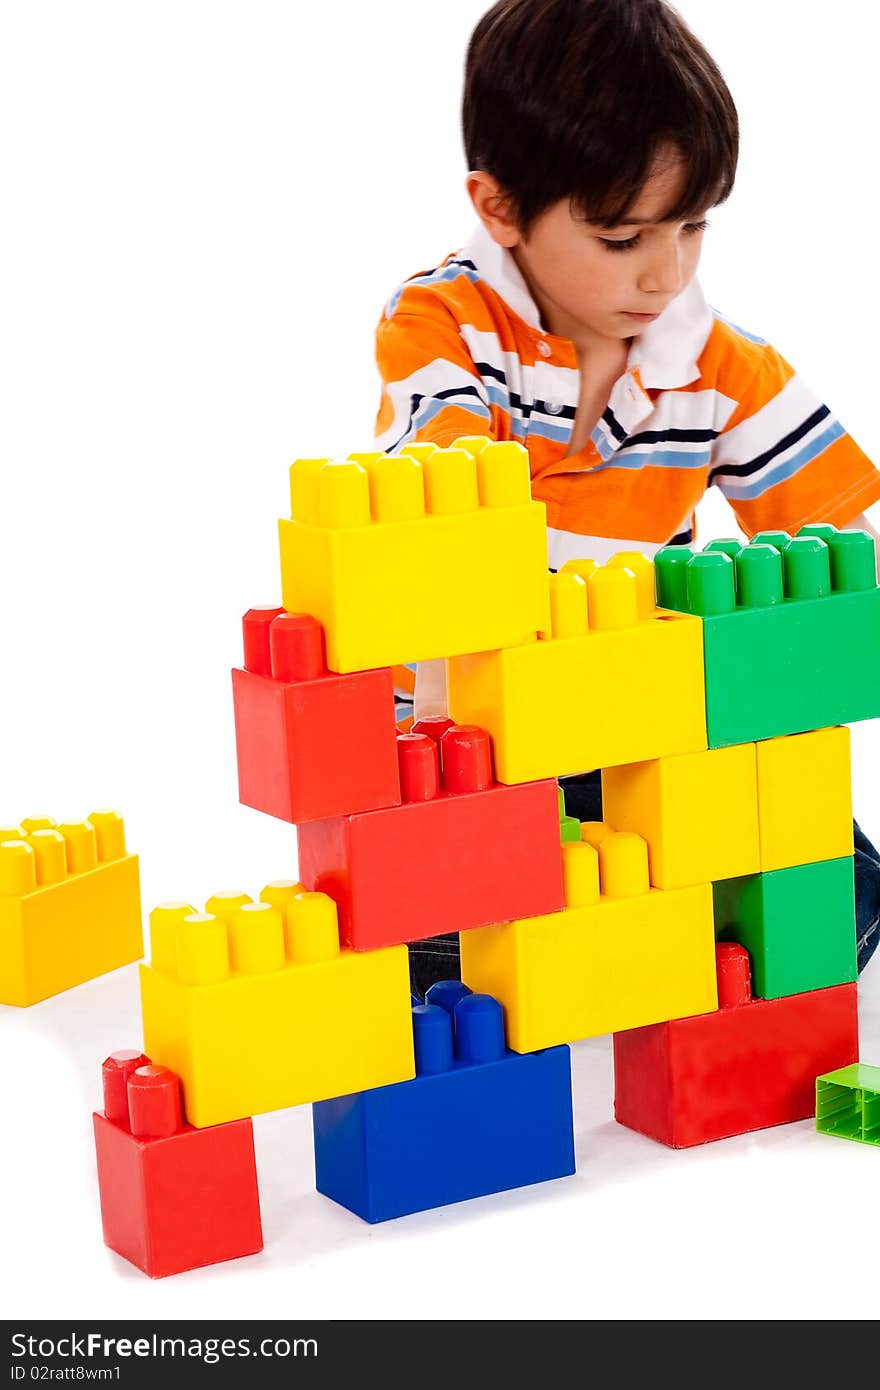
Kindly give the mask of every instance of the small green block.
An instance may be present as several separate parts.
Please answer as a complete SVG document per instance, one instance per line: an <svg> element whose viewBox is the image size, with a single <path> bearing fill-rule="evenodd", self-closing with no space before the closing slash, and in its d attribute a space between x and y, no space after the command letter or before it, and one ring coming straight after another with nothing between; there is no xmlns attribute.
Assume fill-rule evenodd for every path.
<svg viewBox="0 0 880 1390"><path fill-rule="evenodd" d="M828 524L804 527L794 539L783 533L761 533L735 553L733 545L714 543L698 554L679 546L662 549L654 559L659 606L693 613L703 619L708 741L710 749L880 717L880 590L877 586L873 537L862 531L838 531Z"/></svg>
<svg viewBox="0 0 880 1390"><path fill-rule="evenodd" d="M880 1067L856 1063L816 1078L816 1128L820 1132L880 1147Z"/></svg>
<svg viewBox="0 0 880 1390"><path fill-rule="evenodd" d="M849 857L727 880L713 884L716 938L737 941L748 949L752 960L753 988L757 998L771 999L854 981L857 977L853 859Z"/></svg>
<svg viewBox="0 0 880 1390"><path fill-rule="evenodd" d="M574 817L566 816L561 819L560 826L562 843L580 841L580 822Z"/></svg>

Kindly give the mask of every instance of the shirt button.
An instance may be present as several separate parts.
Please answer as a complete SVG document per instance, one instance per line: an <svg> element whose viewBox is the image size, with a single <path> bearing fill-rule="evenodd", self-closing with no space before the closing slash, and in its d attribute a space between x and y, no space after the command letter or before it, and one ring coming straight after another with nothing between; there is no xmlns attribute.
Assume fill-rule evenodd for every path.
<svg viewBox="0 0 880 1390"><path fill-rule="evenodd" d="M536 345L538 351L543 357L548 358L552 355L552 349L548 343L543 340L539 340Z"/></svg>
<svg viewBox="0 0 880 1390"><path fill-rule="evenodd" d="M545 403L547 412L553 414L561 414L564 408L564 403L557 400L552 400Z"/></svg>

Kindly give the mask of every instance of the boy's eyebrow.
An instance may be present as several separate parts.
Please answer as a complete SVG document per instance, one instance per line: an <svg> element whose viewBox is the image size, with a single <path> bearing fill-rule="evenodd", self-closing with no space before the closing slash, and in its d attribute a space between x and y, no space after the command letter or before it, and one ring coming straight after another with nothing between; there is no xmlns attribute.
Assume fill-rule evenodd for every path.
<svg viewBox="0 0 880 1390"><path fill-rule="evenodd" d="M651 225L655 225L682 220L700 220L698 219L679 219L667 216L662 216L651 219L645 218L631 217L614 224L614 228L623 228L631 226Z"/></svg>

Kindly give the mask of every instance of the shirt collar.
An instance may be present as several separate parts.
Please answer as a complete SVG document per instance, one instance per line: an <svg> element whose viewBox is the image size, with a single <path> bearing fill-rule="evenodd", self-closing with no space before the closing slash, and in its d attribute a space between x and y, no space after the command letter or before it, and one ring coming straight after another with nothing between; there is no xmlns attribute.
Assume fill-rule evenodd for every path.
<svg viewBox="0 0 880 1390"><path fill-rule="evenodd" d="M708 340L713 324L713 314L695 278L654 322L633 339L627 365L628 370L638 369L639 379L645 389L673 389L687 385L700 377L698 360ZM528 326L539 334L544 332L538 308L510 251L496 243L480 223L458 257L471 260L480 276Z"/></svg>

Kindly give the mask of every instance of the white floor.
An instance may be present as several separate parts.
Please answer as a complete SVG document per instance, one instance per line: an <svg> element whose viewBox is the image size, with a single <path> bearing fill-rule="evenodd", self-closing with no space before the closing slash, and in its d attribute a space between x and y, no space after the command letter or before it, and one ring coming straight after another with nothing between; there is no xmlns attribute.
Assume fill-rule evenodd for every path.
<svg viewBox="0 0 880 1390"><path fill-rule="evenodd" d="M601 1038L573 1048L578 1172L572 1178L372 1227L315 1193L309 1106L256 1119L256 1138L266 1246L261 1255L154 1283L101 1244L90 1113L100 1102L99 1062L111 1049L140 1042L136 971L132 966L28 1010L0 1009L0 1108L5 1120L0 1160L1 1306L5 1318L355 1317L629 1319L873 1318L877 1315L876 1252L880 1220L880 1150L816 1134L809 1121L682 1152L669 1151L613 1122L610 1041ZM880 958L869 966L860 986L862 1056L880 1063Z"/></svg>

